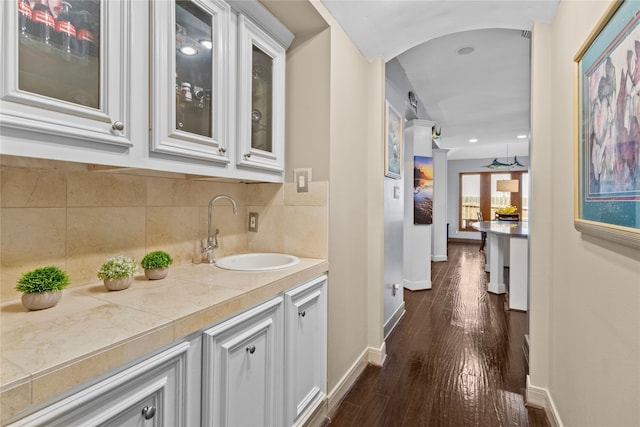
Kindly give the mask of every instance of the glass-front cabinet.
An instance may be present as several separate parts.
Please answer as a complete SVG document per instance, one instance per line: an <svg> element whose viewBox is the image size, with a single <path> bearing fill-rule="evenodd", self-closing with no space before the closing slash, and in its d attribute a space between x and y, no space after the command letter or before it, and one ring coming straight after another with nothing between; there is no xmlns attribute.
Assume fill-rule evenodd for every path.
<svg viewBox="0 0 640 427"><path fill-rule="evenodd" d="M211 0L178 0L174 2L151 2L151 50L152 64L151 125L152 133L151 150L155 152L226 163L228 159L229 84L229 54L228 39L230 8L225 2ZM173 31L173 36L167 38L167 30Z"/></svg>
<svg viewBox="0 0 640 427"><path fill-rule="evenodd" d="M130 1L84 0L6 0L0 4L2 63L2 72L0 94L0 122L5 133L17 130L29 132L33 138L58 137L65 141L80 139L123 147L132 146L127 126L129 122L129 63L130 41L135 35L127 18Z"/></svg>
<svg viewBox="0 0 640 427"><path fill-rule="evenodd" d="M285 50L295 36L257 0L0 0L0 132L2 136L2 154L79 162L119 168L126 167L217 177L282 182L284 165Z"/></svg>
<svg viewBox="0 0 640 427"><path fill-rule="evenodd" d="M284 167L285 63L285 49L265 32L248 19L241 15L238 18L239 91L238 112L238 165L254 167L281 172Z"/></svg>

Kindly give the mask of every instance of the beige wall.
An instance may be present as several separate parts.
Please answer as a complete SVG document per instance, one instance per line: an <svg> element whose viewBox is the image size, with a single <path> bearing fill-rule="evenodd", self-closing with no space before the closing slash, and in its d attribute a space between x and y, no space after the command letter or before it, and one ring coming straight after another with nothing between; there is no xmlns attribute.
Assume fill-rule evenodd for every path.
<svg viewBox="0 0 640 427"><path fill-rule="evenodd" d="M383 104L384 66L381 61L368 62L320 3L313 3L331 25L330 152L329 250L330 278L329 296L328 389L332 391L367 347L379 348L382 343L382 239L383 235L382 208L382 134L381 115L371 117L372 112L380 111Z"/></svg>
<svg viewBox="0 0 640 427"><path fill-rule="evenodd" d="M564 426L640 426L640 250L581 234L573 226L573 100L574 56L608 6L609 1L562 1L551 26L537 26L534 30L533 69L533 140L531 146L532 196L531 227L531 380L533 385L548 388Z"/></svg>
<svg viewBox="0 0 640 427"><path fill-rule="evenodd" d="M58 265L69 273L73 287L97 281L96 273L106 257L124 253L140 261L147 251L162 249L172 254L175 264L190 264L196 233L205 238L207 227L207 204L214 195L227 194L235 198L239 204L238 216L234 216L228 201L217 202L213 210L213 226L220 229L220 248L216 250L216 256L247 251L268 251L285 252L307 257L326 258L328 253L327 230L328 186L326 182L312 183L309 193L296 193L293 184L258 184L224 183L188 180L180 175L157 177L90 171L88 165L3 156L0 167L1 185L0 207L1 259L0 287L2 300L20 297L14 288L21 273L48 264ZM248 233L248 212L259 212L259 232Z"/></svg>
<svg viewBox="0 0 640 427"><path fill-rule="evenodd" d="M312 180L328 182L329 178L329 152L330 110L329 106L330 68L330 30L326 29L302 42L298 43L287 52L287 118L286 125L287 145L286 158L287 182L293 182L293 169L298 168L312 168Z"/></svg>

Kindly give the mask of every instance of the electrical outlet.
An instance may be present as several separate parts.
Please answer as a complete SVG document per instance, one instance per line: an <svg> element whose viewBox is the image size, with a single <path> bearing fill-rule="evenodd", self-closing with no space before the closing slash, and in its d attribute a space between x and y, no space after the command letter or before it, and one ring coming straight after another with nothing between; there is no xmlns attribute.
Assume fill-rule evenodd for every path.
<svg viewBox="0 0 640 427"><path fill-rule="evenodd" d="M250 212L249 214L249 218L248 231L251 232L257 232L258 230L258 220L259 214L255 212Z"/></svg>

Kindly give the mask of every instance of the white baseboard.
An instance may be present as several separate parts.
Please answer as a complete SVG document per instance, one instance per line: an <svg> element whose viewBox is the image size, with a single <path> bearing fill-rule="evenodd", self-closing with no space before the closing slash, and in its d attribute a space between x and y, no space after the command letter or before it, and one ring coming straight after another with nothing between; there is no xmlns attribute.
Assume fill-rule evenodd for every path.
<svg viewBox="0 0 640 427"><path fill-rule="evenodd" d="M564 427L559 414L552 398L548 390L548 389L531 385L529 375L526 376L526 403L535 406L543 408L552 427Z"/></svg>
<svg viewBox="0 0 640 427"><path fill-rule="evenodd" d="M432 261L435 262L445 262L448 260L448 256L446 255L433 255L432 257Z"/></svg>
<svg viewBox="0 0 640 427"><path fill-rule="evenodd" d="M429 279L429 281L418 281L414 282L414 281L403 280L403 287L407 289L412 291L421 290L431 289L432 287L432 283Z"/></svg>
<svg viewBox="0 0 640 427"><path fill-rule="evenodd" d="M368 353L369 349L365 349L354 363L336 385L330 392L328 396L328 412L330 417L334 416L335 412L340 405L342 401L367 366L368 364Z"/></svg>
<svg viewBox="0 0 640 427"><path fill-rule="evenodd" d="M304 417L304 421L299 423L294 424L294 427L322 427L328 424L328 401L326 396L324 396L321 402L316 409L314 409L312 414Z"/></svg>
<svg viewBox="0 0 640 427"><path fill-rule="evenodd" d="M382 366L386 357L386 345L384 341L379 349L371 347L366 348L355 362L331 391L328 395L328 411L329 417L334 416L343 399L353 386L368 364L372 364L378 366Z"/></svg>
<svg viewBox="0 0 640 427"><path fill-rule="evenodd" d="M368 358L368 362L373 365L382 367L386 358L386 344L383 340L382 346L378 349L372 347L368 347L367 350Z"/></svg>
<svg viewBox="0 0 640 427"><path fill-rule="evenodd" d="M396 311L393 314L385 324L383 330L384 328L384 339L386 339L389 335L395 328L403 317L405 313L405 302L403 301Z"/></svg>

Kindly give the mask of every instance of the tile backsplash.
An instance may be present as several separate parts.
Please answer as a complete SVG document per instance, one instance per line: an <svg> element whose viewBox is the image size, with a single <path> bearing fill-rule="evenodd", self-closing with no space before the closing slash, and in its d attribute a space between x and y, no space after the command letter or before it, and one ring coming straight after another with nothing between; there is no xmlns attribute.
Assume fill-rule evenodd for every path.
<svg viewBox="0 0 640 427"><path fill-rule="evenodd" d="M220 245L216 252L216 257L242 252L284 252L311 258L326 258L328 253L328 182L311 182L308 193L297 193L294 184L248 183L227 183L189 179L180 175L166 177L146 176L125 170L117 172L94 171L89 165L2 156L0 164L0 288L2 300L17 298L21 295L14 290L17 279L24 272L40 266L54 264L66 270L71 278L71 287L98 281L96 274L105 258L118 254L126 254L140 261L146 252L162 249L172 254L175 264L191 264L196 237L206 238L208 201L215 195L226 194L238 201L238 216L233 216L229 201L221 200L213 207L213 229L218 228ZM259 212L259 232L247 232L249 212Z"/></svg>

